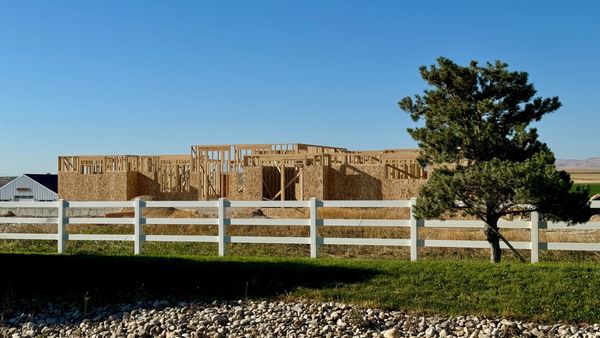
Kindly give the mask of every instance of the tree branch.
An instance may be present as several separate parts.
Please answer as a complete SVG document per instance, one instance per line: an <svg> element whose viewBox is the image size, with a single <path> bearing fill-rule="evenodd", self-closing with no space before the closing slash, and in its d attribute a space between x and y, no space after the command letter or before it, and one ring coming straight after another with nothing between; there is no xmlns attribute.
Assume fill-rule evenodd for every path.
<svg viewBox="0 0 600 338"><path fill-rule="evenodd" d="M525 213L532 212L540 211L536 208L531 208L533 209L515 210L509 210L503 211L503 213L504 215L513 214Z"/></svg>

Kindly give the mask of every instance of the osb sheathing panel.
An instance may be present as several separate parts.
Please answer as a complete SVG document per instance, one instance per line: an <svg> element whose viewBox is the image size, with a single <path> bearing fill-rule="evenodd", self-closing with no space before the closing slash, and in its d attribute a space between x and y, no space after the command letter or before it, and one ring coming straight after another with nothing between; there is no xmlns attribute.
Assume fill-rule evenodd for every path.
<svg viewBox="0 0 600 338"><path fill-rule="evenodd" d="M144 195L151 195L149 194L140 193L144 191L143 190L141 185L143 181L140 180L140 174L136 172L127 172L127 183L126 187L127 195L126 200L129 200L137 196Z"/></svg>
<svg viewBox="0 0 600 338"><path fill-rule="evenodd" d="M243 190L242 177L243 173L237 173L231 172L227 174L228 176L227 183L228 181L228 194L227 198L231 200L244 200Z"/></svg>
<svg viewBox="0 0 600 338"><path fill-rule="evenodd" d="M427 180L411 179L385 179L385 166L377 164L335 165L331 167L307 166L303 168L303 196L305 200L314 197L321 199L355 200L360 199L370 200L387 199L405 199L417 196L420 186ZM59 172L59 197L69 200L129 200L136 196L147 195L153 196L158 200L199 200L198 190L200 175L196 173L190 174L190 192L161 192L160 187L155 177L136 172L111 172L93 175L83 175L71 172ZM246 167L242 174L229 174L228 198L240 200L262 200L262 167ZM300 198L299 182L296 186L296 198Z"/></svg>
<svg viewBox="0 0 600 338"><path fill-rule="evenodd" d="M261 167L245 167L243 175L243 200L262 200L262 186L263 182L262 169Z"/></svg>
<svg viewBox="0 0 600 338"><path fill-rule="evenodd" d="M327 199L342 200L379 200L383 199L382 182L385 173L385 169L384 165L333 165L328 170L328 179L326 183L327 187Z"/></svg>
<svg viewBox="0 0 600 338"><path fill-rule="evenodd" d="M137 196L148 195L153 196L158 200L198 200L198 189L191 184L189 192L161 192L158 182L143 174L136 172L109 172L101 174L90 174L86 175L69 172L59 172L59 196L64 199L71 200L129 200Z"/></svg>
<svg viewBox="0 0 600 338"><path fill-rule="evenodd" d="M325 167L319 166L307 166L302 169L303 171L303 198L307 200L313 197L320 199L325 199L324 188L324 177ZM300 194L297 194L298 199Z"/></svg>
<svg viewBox="0 0 600 338"><path fill-rule="evenodd" d="M152 196L156 199L158 199L159 191L159 187L158 183L154 181L151 177L138 172L128 172L128 197L129 199L133 198L137 196L148 195Z"/></svg>
<svg viewBox="0 0 600 338"><path fill-rule="evenodd" d="M413 179L385 179L385 164L356 164L354 165L333 165L327 169L327 180L325 183L327 199L342 200L376 200L405 199L417 196L420 186L427 180Z"/></svg>
<svg viewBox="0 0 600 338"><path fill-rule="evenodd" d="M387 200L404 199L409 199L413 197L417 197L419 192L420 188L427 180L423 179L384 179L382 188L383 194L383 199Z"/></svg>
<svg viewBox="0 0 600 338"><path fill-rule="evenodd" d="M74 172L59 172L58 177L58 181L59 185L58 190L59 198L75 201L96 200L128 200L127 182L128 174L125 172L113 172L101 174L89 175L84 175Z"/></svg>
<svg viewBox="0 0 600 338"><path fill-rule="evenodd" d="M158 200L198 200L198 190L197 185L198 181L197 174L190 174L190 191L175 192L161 191L160 185L154 174L148 173L129 172L128 179L128 195L129 199L137 196L146 195L154 196Z"/></svg>

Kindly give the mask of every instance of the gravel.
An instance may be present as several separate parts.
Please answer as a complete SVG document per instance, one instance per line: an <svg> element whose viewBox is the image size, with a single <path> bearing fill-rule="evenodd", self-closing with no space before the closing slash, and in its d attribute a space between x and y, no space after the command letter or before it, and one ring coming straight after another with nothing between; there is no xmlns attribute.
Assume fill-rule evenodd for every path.
<svg viewBox="0 0 600 338"><path fill-rule="evenodd" d="M400 312L363 308L340 303L235 301L176 303L158 300L149 302L100 307L84 315L77 309L49 304L46 309L35 314L15 313L0 321L0 337L7 337L116 337L132 338L137 337L386 337L438 337L442 338L461 337L600 337L600 324L569 325L565 324L546 325L498 318L486 318L470 316L441 317L437 316L426 317L410 315Z"/></svg>

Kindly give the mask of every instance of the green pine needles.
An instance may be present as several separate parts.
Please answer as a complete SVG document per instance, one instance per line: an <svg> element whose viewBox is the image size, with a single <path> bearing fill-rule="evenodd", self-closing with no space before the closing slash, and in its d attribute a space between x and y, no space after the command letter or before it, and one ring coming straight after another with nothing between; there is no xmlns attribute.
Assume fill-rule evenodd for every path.
<svg viewBox="0 0 600 338"><path fill-rule="evenodd" d="M486 237L491 246L491 260L498 263L501 259L500 240L504 240L498 228L498 221L502 216L514 213L533 211L541 212L546 220L556 220L578 223L588 221L591 215L587 188L572 189L573 184L568 173L556 170L554 155L547 145L539 141L536 129L529 127L530 122L538 121L546 114L556 110L562 105L557 97L547 98L535 97L536 91L526 72L509 71L507 64L499 61L488 63L483 67L473 60L467 67L461 66L446 58L440 57L437 65L419 67L421 75L430 87L422 94L404 98L399 102L400 108L409 113L415 122L424 120L424 127L407 129L409 133L418 143L421 150L420 163L434 169L428 181L420 191L416 211L417 217L426 218L440 217L445 214L462 213L478 217L486 223Z"/></svg>

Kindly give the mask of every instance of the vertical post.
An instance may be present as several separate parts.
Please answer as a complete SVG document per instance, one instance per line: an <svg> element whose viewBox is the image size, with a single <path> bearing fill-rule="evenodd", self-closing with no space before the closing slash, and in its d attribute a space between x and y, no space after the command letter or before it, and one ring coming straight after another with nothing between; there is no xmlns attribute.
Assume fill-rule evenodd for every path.
<svg viewBox="0 0 600 338"><path fill-rule="evenodd" d="M531 224L530 228L531 230L531 263L537 263L539 260L539 221L540 217L538 212L534 211L530 214Z"/></svg>
<svg viewBox="0 0 600 338"><path fill-rule="evenodd" d="M410 257L411 261L416 261L418 256L418 230L417 225L418 227L417 220L414 214L414 207L416 204L416 198L411 198L410 201L410 211L409 209L410 215Z"/></svg>
<svg viewBox="0 0 600 338"><path fill-rule="evenodd" d="M203 197L202 199L207 201L209 200L208 195L209 197L209 184L208 157L208 153L207 151L203 151L204 160L203 175Z"/></svg>
<svg viewBox="0 0 600 338"><path fill-rule="evenodd" d="M318 237L317 216L317 199L313 197L309 200L310 213L310 217L309 221L310 227L310 258L314 258L318 257L319 249Z"/></svg>
<svg viewBox="0 0 600 338"><path fill-rule="evenodd" d="M67 237L66 230L66 209L67 203L63 199L59 199L57 206L57 251L61 254L65 252L66 246Z"/></svg>
<svg viewBox="0 0 600 338"><path fill-rule="evenodd" d="M224 198L218 198L218 208L217 212L218 218L218 256L226 256L226 228L225 219L226 211L225 207L226 207Z"/></svg>
<svg viewBox="0 0 600 338"><path fill-rule="evenodd" d="M280 189L280 197L281 201L285 201L286 196L285 195L286 176L285 173L285 160L281 160L280 163Z"/></svg>
<svg viewBox="0 0 600 338"><path fill-rule="evenodd" d="M142 200L137 197L134 201L134 254L137 255L141 254L144 238L143 232L142 205Z"/></svg>
<svg viewBox="0 0 600 338"><path fill-rule="evenodd" d="M299 178L300 192L300 196L299 200L304 200L304 177L303 179L304 173L304 168L303 166L299 168L300 174Z"/></svg>

